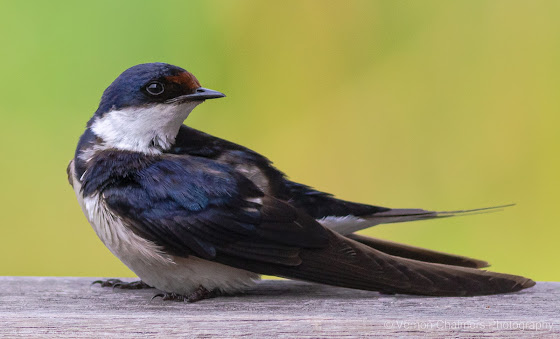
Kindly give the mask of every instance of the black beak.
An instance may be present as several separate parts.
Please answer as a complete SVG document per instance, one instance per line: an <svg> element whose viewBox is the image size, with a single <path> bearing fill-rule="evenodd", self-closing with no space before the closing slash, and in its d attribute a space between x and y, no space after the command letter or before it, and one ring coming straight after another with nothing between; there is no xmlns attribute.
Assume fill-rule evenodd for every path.
<svg viewBox="0 0 560 339"><path fill-rule="evenodd" d="M220 92L205 88L200 87L195 90L195 93L186 95L179 96L168 100L165 102L170 103L182 101L202 101L208 99L221 98L227 96Z"/></svg>

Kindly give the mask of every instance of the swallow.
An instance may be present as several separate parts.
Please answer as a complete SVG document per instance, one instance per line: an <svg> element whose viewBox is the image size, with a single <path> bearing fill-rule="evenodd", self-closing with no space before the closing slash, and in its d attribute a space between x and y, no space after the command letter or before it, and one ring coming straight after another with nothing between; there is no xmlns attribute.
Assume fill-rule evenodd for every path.
<svg viewBox="0 0 560 339"><path fill-rule="evenodd" d="M194 108L207 100L225 97L223 93L202 87L194 75L179 67L163 63L147 63L131 67L118 76L103 93L100 103L79 141L74 156L68 167L68 178L83 212L99 238L109 250L140 278L140 282L128 284L115 280L99 281L102 285L129 288L153 287L160 290L164 299L194 301L217 295L237 293L254 284L261 275L270 275L348 288L376 291L383 293L437 296L471 296L513 292L533 286L536 282L524 277L480 270L489 264L484 261L420 248L359 235L354 232L379 224L441 218L472 213L478 210L441 212L418 209L395 209L340 200L329 194L290 180L265 157L247 148L188 127L183 123Z"/></svg>

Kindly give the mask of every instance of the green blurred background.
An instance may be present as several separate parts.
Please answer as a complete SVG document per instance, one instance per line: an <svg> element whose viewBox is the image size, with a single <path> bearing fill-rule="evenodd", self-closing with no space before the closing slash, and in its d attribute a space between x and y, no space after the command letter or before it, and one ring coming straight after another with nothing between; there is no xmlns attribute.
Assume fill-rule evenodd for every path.
<svg viewBox="0 0 560 339"><path fill-rule="evenodd" d="M133 276L101 243L86 221L67 182L65 170L86 122L95 110L102 92L122 70L139 63L161 61L179 65L194 73L205 87L225 92L229 97L203 104L187 120L191 126L247 146L266 155L294 179L349 200L394 207L417 207L440 210L481 207L514 202L518 204L504 212L443 220L381 226L365 233L406 243L485 259L493 263L492 269L526 275L537 280L560 280L558 265L560 257L558 214L560 183L559 137L560 83L560 2L556 1L225 1L40 1L30 2L2 1L0 11L0 69L1 155L0 275Z"/></svg>

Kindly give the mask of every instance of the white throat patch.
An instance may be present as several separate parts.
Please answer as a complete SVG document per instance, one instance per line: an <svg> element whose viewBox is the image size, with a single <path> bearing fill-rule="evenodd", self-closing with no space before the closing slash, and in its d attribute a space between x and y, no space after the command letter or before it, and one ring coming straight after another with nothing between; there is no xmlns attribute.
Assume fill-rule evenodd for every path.
<svg viewBox="0 0 560 339"><path fill-rule="evenodd" d="M144 107L130 107L119 110L113 110L106 113L100 118L98 118L92 123L91 130L104 141L101 148L113 148L150 154L157 154L165 150L169 149L174 142L180 127L193 109L203 101L192 101L180 104L157 104Z"/></svg>

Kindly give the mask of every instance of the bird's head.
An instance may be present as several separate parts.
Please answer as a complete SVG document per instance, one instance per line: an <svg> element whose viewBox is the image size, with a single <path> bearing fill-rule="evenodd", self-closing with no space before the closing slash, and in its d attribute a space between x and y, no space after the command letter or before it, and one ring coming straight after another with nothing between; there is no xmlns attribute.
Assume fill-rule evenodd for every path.
<svg viewBox="0 0 560 339"><path fill-rule="evenodd" d="M167 149L172 145L180 127L191 111L198 105L208 99L225 97L222 93L202 87L194 75L179 67L163 63L150 63L133 66L125 71L104 91L98 108L88 125L94 134L101 139L105 147L148 153L157 153Z"/></svg>

